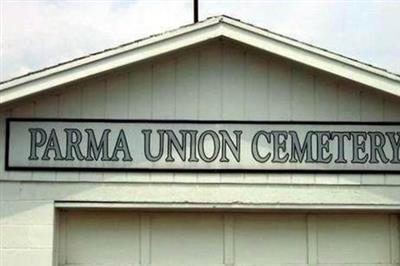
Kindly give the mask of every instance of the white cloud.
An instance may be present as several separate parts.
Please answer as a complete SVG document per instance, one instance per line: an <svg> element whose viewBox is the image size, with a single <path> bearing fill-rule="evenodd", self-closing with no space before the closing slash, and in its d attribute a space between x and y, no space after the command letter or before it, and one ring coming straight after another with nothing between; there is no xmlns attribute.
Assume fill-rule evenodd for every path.
<svg viewBox="0 0 400 266"><path fill-rule="evenodd" d="M2 0L1 5L0 23L1 35L1 65L0 80L6 79L77 57L111 47L143 37L187 24L192 22L192 0L174 0L100 1L18 1ZM397 19L400 12L400 1L280 1L200 0L200 17L204 18L214 15L226 14L269 29L376 65L400 73L400 24Z"/></svg>
<svg viewBox="0 0 400 266"><path fill-rule="evenodd" d="M400 25L399 21L400 9L400 1L395 0L377 1L346 0L336 1L287 1L270 1L266 0L234 1L221 0L217 1L211 1L204 0L201 8L204 16L225 13L243 20L302 41L322 47L338 53L400 73Z"/></svg>
<svg viewBox="0 0 400 266"><path fill-rule="evenodd" d="M27 69L35 70L93 52L105 49L143 37L177 27L191 22L191 8L186 1L137 1L131 2L85 1L2 1L1 26L2 33L1 40L2 56L1 60L2 66L1 80L18 75L24 74Z"/></svg>

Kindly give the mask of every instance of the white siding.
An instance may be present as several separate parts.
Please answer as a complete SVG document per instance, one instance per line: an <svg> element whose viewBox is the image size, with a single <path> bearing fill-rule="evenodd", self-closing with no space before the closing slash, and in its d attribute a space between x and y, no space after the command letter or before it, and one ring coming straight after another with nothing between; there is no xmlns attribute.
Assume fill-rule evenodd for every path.
<svg viewBox="0 0 400 266"><path fill-rule="evenodd" d="M396 98L359 85L265 53L224 40L218 40L132 66L94 79L86 80L46 94L24 100L8 107L0 113L2 118L0 137L4 143L4 117L107 118L150 119L267 120L354 121L400 121L400 100ZM356 184L381 185L400 184L400 175L380 175L296 174L256 174L234 175L206 174L141 173L106 174L98 173L56 173L4 172L4 167L0 168L0 178L13 180L114 181L212 182L319 184ZM4 144L0 143L3 150Z"/></svg>
<svg viewBox="0 0 400 266"><path fill-rule="evenodd" d="M86 210L76 211L70 210L61 212L61 226L59 242L60 266L69 265L102 265L106 263L118 263L122 265L193 265L347 265L396 265L397 255L391 252L399 246L392 247L391 235L398 232L392 231L391 216L383 214L314 214L300 213L294 214L272 213L193 213L149 212L145 213L126 211L90 211Z"/></svg>

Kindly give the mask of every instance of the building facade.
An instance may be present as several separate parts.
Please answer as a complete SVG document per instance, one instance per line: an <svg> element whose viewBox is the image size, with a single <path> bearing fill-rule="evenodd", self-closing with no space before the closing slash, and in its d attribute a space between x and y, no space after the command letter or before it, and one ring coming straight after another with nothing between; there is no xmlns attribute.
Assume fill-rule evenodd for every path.
<svg viewBox="0 0 400 266"><path fill-rule="evenodd" d="M396 75L227 17L214 17L188 26L2 83L0 93L0 266L176 265L400 265L399 222L400 198L400 165L397 161L400 135L400 77ZM132 150L124 162L124 140L110 134L109 156L102 149L100 129L128 129L136 125L141 130L152 128L154 144L149 150L153 158L157 152L157 129L167 127L177 132L191 125L197 130L214 129L218 134L218 141L209 133L206 147L213 141L215 151L224 147L229 162L207 150L197 157L198 161L189 162L190 152L186 154L187 163L180 162L179 143L165 138L165 153L159 161L131 163L138 158ZM271 128L302 132L298 136L304 136L305 130L323 132L367 132L364 140L375 141L362 148L363 138L355 144L347 141L342 146L345 151L359 151L359 160L368 155L367 163L356 163L354 157L341 164L339 153L330 146L336 161L325 164L314 159L320 148L310 148L310 162L306 163L308 150L294 149L293 140L287 143L287 150L277 148L277 153L297 159L296 163L271 164L266 157L276 155L266 147L253 148L254 138L247 142L246 133L261 127L267 132L257 140L261 143L273 145ZM77 134L68 135L64 129L73 127L82 133L82 161L76 147L66 148L66 142L77 143ZM88 128L94 128L95 143L92 147L92 160L88 160ZM246 149L257 151L261 161L246 163ZM234 128L242 130L242 158L238 160L238 135L233 134ZM27 139L22 132L33 128L44 128L45 133L31 133ZM322 160L329 157L329 150L321 148ZM175 161L166 161L168 146ZM51 127L57 128L57 141L51 135ZM230 135L224 140L220 130L226 130ZM67 149L76 157L67 161ZM372 138L371 132L379 132L383 137ZM62 153L57 161L57 142ZM113 151L120 162L112 161ZM276 147L284 143L277 139ZM213 159L211 165L202 162ZM127 132L126 141L132 141ZM321 138L322 145L328 140Z"/></svg>

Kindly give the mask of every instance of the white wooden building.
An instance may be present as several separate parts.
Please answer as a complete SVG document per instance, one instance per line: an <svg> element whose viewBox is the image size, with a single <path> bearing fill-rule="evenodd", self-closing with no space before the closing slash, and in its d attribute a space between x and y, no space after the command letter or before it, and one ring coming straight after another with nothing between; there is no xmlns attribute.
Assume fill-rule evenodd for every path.
<svg viewBox="0 0 400 266"><path fill-rule="evenodd" d="M397 159L400 147L400 76L224 16L220 16L65 63L4 82L0 86L0 266L59 266L152 265L157 266L210 265L400 265L399 222L400 200L400 163ZM201 162L212 157L209 150L195 161L180 162L176 145L169 143L174 150L175 161L169 163L164 156L156 162L147 162L132 150L131 159L123 150L124 141L117 151L117 162L104 155L107 160L88 159L90 154L79 159L79 148L69 147L75 157L68 159L65 136L60 133L71 127L83 130L93 127L99 142L101 129L126 129L128 142L142 143L127 134L141 128L189 128L226 130L230 135L235 128L242 130L243 146L240 161L233 157L235 145L225 146L231 162L224 162L220 157L211 163ZM287 162L277 165L267 160L268 146L255 149L266 163L255 162L244 153L253 146L248 144L246 134L260 128L298 131L300 136L307 130L322 132L368 132L365 139L343 143L345 153L353 149L353 160L343 164L332 144L330 153L338 159L325 164L312 158L319 147L311 149L310 161ZM270 131L257 140L264 145L274 135ZM367 162L354 163L354 150L360 158L368 156ZM377 132L383 136L377 143L370 132ZM51 136L52 127L58 135L57 143ZM77 133L69 141L77 143ZM137 151L144 145L135 145ZM371 143L362 142L368 137Z"/></svg>

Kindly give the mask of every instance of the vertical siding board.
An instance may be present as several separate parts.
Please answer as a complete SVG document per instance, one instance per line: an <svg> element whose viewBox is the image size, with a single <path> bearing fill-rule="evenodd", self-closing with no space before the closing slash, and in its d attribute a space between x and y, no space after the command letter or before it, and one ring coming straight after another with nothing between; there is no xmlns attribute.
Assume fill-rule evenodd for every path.
<svg viewBox="0 0 400 266"><path fill-rule="evenodd" d="M291 86L292 74L290 64L286 62L275 57L271 57L269 61L268 77L269 85L268 112L270 120L290 120L291 114ZM274 173L270 173L268 177L268 182L273 183L284 184L291 183L292 179L291 174Z"/></svg>
<svg viewBox="0 0 400 266"><path fill-rule="evenodd" d="M393 215L389 215L389 221L390 227L389 231L390 241L390 256L391 262L394 266L400 264L400 237L399 220L399 216L396 214L391 214Z"/></svg>
<svg viewBox="0 0 400 266"><path fill-rule="evenodd" d="M176 115L176 58L172 57L168 57L160 61L155 62L153 68L153 92L152 97L153 119L175 119ZM173 182L174 173L170 172L155 172L150 174L151 181L156 182Z"/></svg>
<svg viewBox="0 0 400 266"><path fill-rule="evenodd" d="M82 118L105 118L106 94L106 86L107 80L103 77L96 80L91 80L83 85L82 94L82 100L81 104L82 112ZM81 181L103 181L105 175L101 172L80 172L79 177Z"/></svg>
<svg viewBox="0 0 400 266"><path fill-rule="evenodd" d="M128 93L129 85L129 75L126 71L121 73L113 74L107 78L106 87L106 97L105 118L110 119L127 119L128 115L129 103ZM125 181L127 174L126 172L108 172L104 174L104 181Z"/></svg>
<svg viewBox="0 0 400 266"><path fill-rule="evenodd" d="M81 106L82 110L82 118L105 118L106 94L106 84L107 80L103 77L97 80L91 80L83 85L82 98Z"/></svg>
<svg viewBox="0 0 400 266"><path fill-rule="evenodd" d="M291 114L291 105L290 101L291 95L291 74L290 65L283 61L278 60L274 58L270 60L269 77L269 82L270 90L269 105L268 112L270 115L271 120L290 120Z"/></svg>
<svg viewBox="0 0 400 266"><path fill-rule="evenodd" d="M174 119L176 115L176 58L170 56L164 58L160 60L155 61L152 67L152 119ZM174 173L168 172L155 172L149 174L150 181L155 182L173 182Z"/></svg>
<svg viewBox="0 0 400 266"><path fill-rule="evenodd" d="M128 95L129 106L128 119L150 119L152 116L152 68L150 64L143 64L133 68L129 75L129 88Z"/></svg>
<svg viewBox="0 0 400 266"><path fill-rule="evenodd" d="M64 210L60 210L59 213L60 217L59 219L59 223L58 240L57 246L58 248L58 259L57 263L61 265L65 265L67 262L67 235L68 225L67 220L68 216L68 212Z"/></svg>
<svg viewBox="0 0 400 266"><path fill-rule="evenodd" d="M199 113L198 117L203 120L214 119L221 119L221 94L222 96L221 83L222 67L221 63L222 59L221 54L221 44L217 43L213 45L205 48L200 51L200 71L199 104Z"/></svg>
<svg viewBox="0 0 400 266"><path fill-rule="evenodd" d="M9 174L9 171L5 171L5 159L6 161L5 155L6 135L6 120L10 115L10 111L4 111L0 113L0 179L7 179Z"/></svg>
<svg viewBox="0 0 400 266"><path fill-rule="evenodd" d="M292 73L293 76L291 85L292 87L292 95L291 99L292 103L292 111L291 116L292 120L315 120L315 108L314 97L315 93L314 88L314 78L310 70L300 67L294 66Z"/></svg>
<svg viewBox="0 0 400 266"><path fill-rule="evenodd" d="M60 105L59 110L59 114L60 118L73 118L77 119L81 118L82 109L81 111L82 103L81 105L82 91L81 86L77 85L78 86L69 87L61 92L59 98Z"/></svg>
<svg viewBox="0 0 400 266"><path fill-rule="evenodd" d="M338 93L338 121L360 121L361 119L360 93L360 89L353 84L343 81L339 84Z"/></svg>
<svg viewBox="0 0 400 266"><path fill-rule="evenodd" d="M400 105L398 97L391 95L384 95L383 98L383 113L384 121L393 122L400 122ZM395 174L386 174L385 177L385 184L390 185L400 185L400 179L399 175Z"/></svg>
<svg viewBox="0 0 400 266"><path fill-rule="evenodd" d="M370 89L362 89L361 92L361 121L371 122L372 121L383 121L383 112L384 114L383 105L383 101L382 94L377 92Z"/></svg>
<svg viewBox="0 0 400 266"><path fill-rule="evenodd" d="M398 97L391 95L386 95L382 97L384 97L384 101L383 105L384 105L383 109L384 117L384 121L389 121L400 122L400 105Z"/></svg>
<svg viewBox="0 0 400 266"><path fill-rule="evenodd" d="M373 121L383 121L384 117L384 101L381 93L376 92L375 90L367 89L363 88L361 91L360 101L361 103L361 121L369 122ZM363 184L376 185L381 185L385 183L385 176L382 174L361 174L361 181Z"/></svg>
<svg viewBox="0 0 400 266"><path fill-rule="evenodd" d="M318 229L317 218L318 216L314 214L308 214L307 217L307 261L308 265L317 265L318 263Z"/></svg>
<svg viewBox="0 0 400 266"><path fill-rule="evenodd" d="M200 50L199 67L199 85L198 102L199 106L198 115L198 119L205 120L218 120L222 118L222 109L221 105L222 89L221 87L222 83L222 45L220 42L216 42L211 45L204 47ZM214 182L220 175L216 173L198 173L198 182Z"/></svg>
<svg viewBox="0 0 400 266"><path fill-rule="evenodd" d="M132 68L133 69L129 72L128 89L127 95L128 101L128 119L152 119L152 68L151 64L147 63L148 64L141 64ZM125 177L126 181L131 181L148 182L150 179L150 174L143 172L130 172Z"/></svg>
<svg viewBox="0 0 400 266"><path fill-rule="evenodd" d="M334 79L322 74L318 73L315 76L315 120L320 121L334 121L338 120L338 84ZM333 173L329 175L321 174L315 174L315 182L318 184L335 184L343 182L347 184L347 179L342 178L341 174Z"/></svg>
<svg viewBox="0 0 400 266"><path fill-rule="evenodd" d="M32 101L23 101L12 109L11 110L11 117L16 118L23 118L33 117L36 115L34 114L35 108L35 103ZM9 179L18 180L31 180L32 178L32 172L24 171L10 171L9 174Z"/></svg>
<svg viewBox="0 0 400 266"><path fill-rule="evenodd" d="M57 95L48 95L46 96L42 96L35 101L35 105L34 108L35 117L40 118L57 118L59 113L59 96Z"/></svg>
<svg viewBox="0 0 400 266"><path fill-rule="evenodd" d="M243 120L244 116L244 96L245 74L244 70L245 62L245 52L243 48L232 44L223 43L222 76L222 118L225 120ZM239 182L243 182L244 175L240 173L221 173L220 178L221 182L231 182L235 183Z"/></svg>
<svg viewBox="0 0 400 266"><path fill-rule="evenodd" d="M315 96L314 77L310 70L299 66L294 66L292 70L291 95L291 119L296 120L311 121L315 119ZM291 183L311 184L315 182L315 175L311 173L312 174L294 174L293 173Z"/></svg>
<svg viewBox="0 0 400 266"><path fill-rule="evenodd" d="M242 120L244 117L244 73L245 53L243 48L232 45L226 44L224 42L223 49L223 55L222 78L222 114L223 119L232 120Z"/></svg>
<svg viewBox="0 0 400 266"><path fill-rule="evenodd" d="M59 114L59 96L57 95L46 95L48 96L43 96L37 99L35 102L34 109L35 117L40 118L57 118ZM52 181L56 179L56 173L53 172L35 171L32 174L32 178L35 180L41 180ZM62 144L60 143L61 144L61 148L62 148Z"/></svg>
<svg viewBox="0 0 400 266"><path fill-rule="evenodd" d="M338 120L341 121L356 121L356 122L361 120L361 99L360 101L361 93L360 88L352 83L345 81L341 81L338 85ZM361 174L338 174L338 181L333 178L328 178L327 182L334 184L340 183L341 184L361 184Z"/></svg>
<svg viewBox="0 0 400 266"><path fill-rule="evenodd" d="M82 87L79 85L75 86L69 87L60 92L59 101L59 118L69 118L80 119L82 116ZM56 172L56 181L79 181L79 172ZM66 164L69 162L65 162Z"/></svg>
<svg viewBox="0 0 400 266"><path fill-rule="evenodd" d="M124 72L125 73L111 75L107 78L106 87L106 103L105 118L110 119L127 119L128 117L129 101L128 96L129 78L128 73Z"/></svg>
<svg viewBox="0 0 400 266"><path fill-rule="evenodd" d="M175 76L176 60L173 58L165 58L164 60L155 62L153 69L153 93L152 97L153 101L153 118L158 119L173 119L175 116L175 104L176 96L175 86Z"/></svg>
<svg viewBox="0 0 400 266"><path fill-rule="evenodd" d="M150 265L151 263L151 215L149 214L141 214L140 217L140 246L139 244L140 250L140 264L143 265Z"/></svg>
<svg viewBox="0 0 400 266"><path fill-rule="evenodd" d="M176 119L196 119L198 115L198 93L199 77L198 52L194 50L193 52L189 52L179 56L177 59L176 82Z"/></svg>
<svg viewBox="0 0 400 266"><path fill-rule="evenodd" d="M199 53L197 49L178 55L177 59L176 70L176 119L188 119L195 120L198 116L198 103L199 81ZM176 172L174 175L174 181L181 182L196 182L197 178L197 173L192 173Z"/></svg>
<svg viewBox="0 0 400 266"><path fill-rule="evenodd" d="M243 98L244 100L245 70L244 66L245 64L245 51L242 47L224 42L222 46L222 120L243 120L244 114L244 105ZM227 182L230 183L243 182L244 174L242 173L220 173L220 179L223 183Z"/></svg>
<svg viewBox="0 0 400 266"><path fill-rule="evenodd" d="M244 120L269 120L268 105L268 66L268 62L266 58L250 50L246 53L245 72L245 85Z"/></svg>
<svg viewBox="0 0 400 266"><path fill-rule="evenodd" d="M225 214L224 217L224 223L223 221L224 229L224 239L223 243L224 253L224 264L227 265L234 265L235 263L235 256L234 252L235 248L234 238L235 232L234 233L235 227L234 228L235 219L234 215L230 214Z"/></svg>
<svg viewBox="0 0 400 266"><path fill-rule="evenodd" d="M321 75L317 74L315 78L315 120L320 121L335 121L339 118L337 116L338 114L338 95L337 82L333 79L325 75Z"/></svg>

